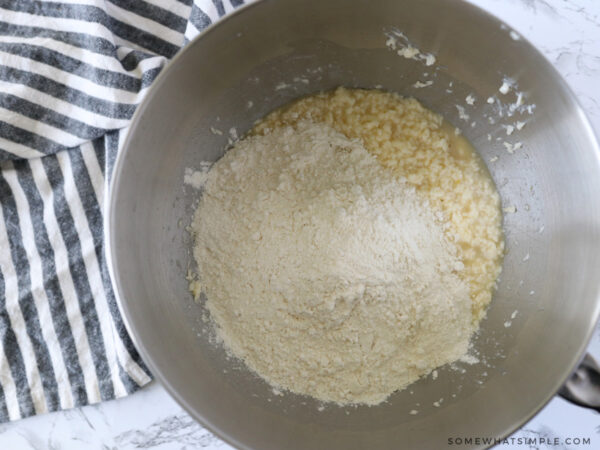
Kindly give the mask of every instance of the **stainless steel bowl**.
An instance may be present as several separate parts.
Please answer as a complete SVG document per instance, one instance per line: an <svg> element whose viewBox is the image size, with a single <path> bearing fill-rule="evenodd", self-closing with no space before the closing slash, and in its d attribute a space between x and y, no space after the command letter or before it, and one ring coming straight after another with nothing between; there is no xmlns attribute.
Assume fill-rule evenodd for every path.
<svg viewBox="0 0 600 450"><path fill-rule="evenodd" d="M192 416L236 447L261 449L304 448L353 449L440 448L451 438L506 436L526 421L552 397L581 357L600 311L600 153L591 128L575 98L550 64L527 41L513 39L503 23L467 2L438 0L264 0L242 9L211 28L184 49L162 73L135 115L131 130L114 168L107 225L112 275L128 328L151 371ZM462 129L487 162L497 154L500 159L488 165L506 207L515 206L517 212L505 215L507 253L498 290L474 344L480 363L440 369L438 379L425 378L378 407L341 408L329 406L319 412L316 401L290 394L275 396L267 385L207 341L202 306L192 302L184 275L192 261L186 229L198 193L183 186L184 169L222 156L228 136L211 133L210 127L242 133L257 119L295 97L342 85L351 87L381 87L417 98ZM500 119L491 125L486 117L494 108L484 100L498 94L504 75L512 76L535 109L533 114ZM385 47L385 30L400 29L421 49L435 53L438 64L433 86L417 90L411 85L435 68L399 56ZM475 127L461 120L457 108L471 92L478 98L474 106L466 108ZM508 138L500 123L508 124L524 117L529 123ZM523 147L510 156L501 143L523 141ZM473 441L473 447L485 445L483 441Z"/></svg>

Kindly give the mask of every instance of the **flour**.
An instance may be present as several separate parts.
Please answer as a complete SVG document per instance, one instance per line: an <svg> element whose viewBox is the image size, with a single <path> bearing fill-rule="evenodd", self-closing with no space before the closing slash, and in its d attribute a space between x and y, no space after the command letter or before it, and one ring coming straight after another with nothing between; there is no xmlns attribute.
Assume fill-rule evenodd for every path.
<svg viewBox="0 0 600 450"><path fill-rule="evenodd" d="M482 168L475 151L457 129L444 122L442 117L425 108L415 99L403 98L396 94L381 91L339 88L332 91L303 98L271 113L257 124L251 132L257 134L284 126L294 126L303 120L327 124L345 136L360 140L368 151L386 168L392 170L396 176L403 178L428 200L431 208L444 214L448 221L447 233L459 249L465 269L458 274L470 288L474 323L480 322L492 297L492 292L501 269L501 262L504 246L501 224L500 198L492 180Z"/></svg>
<svg viewBox="0 0 600 450"><path fill-rule="evenodd" d="M413 45L406 35L398 30L392 30L386 33L387 38L385 44L389 49L395 51L398 55L407 59L411 59L423 62L427 66L433 66L436 62L436 58L433 54L420 51L417 47Z"/></svg>
<svg viewBox="0 0 600 450"><path fill-rule="evenodd" d="M437 367L465 356L473 329L469 289L458 275L463 268L456 246L446 239L443 215L434 213L424 196L377 161L358 140L351 140L328 126L302 122L293 127L280 127L238 142L210 169L192 226L195 239L194 255L198 265L200 285L207 299L206 304L226 349L275 387L342 404L359 403L376 404Z"/></svg>
<svg viewBox="0 0 600 450"><path fill-rule="evenodd" d="M185 168L184 175L184 184L188 185L196 189L201 189L205 183L207 179L209 170L213 163L214 162L208 161L201 161L198 166L199 166L198 171L191 168Z"/></svg>
<svg viewBox="0 0 600 450"><path fill-rule="evenodd" d="M413 84L413 87L416 88L423 88L431 86L434 82L431 80L429 80L425 82L418 81Z"/></svg>

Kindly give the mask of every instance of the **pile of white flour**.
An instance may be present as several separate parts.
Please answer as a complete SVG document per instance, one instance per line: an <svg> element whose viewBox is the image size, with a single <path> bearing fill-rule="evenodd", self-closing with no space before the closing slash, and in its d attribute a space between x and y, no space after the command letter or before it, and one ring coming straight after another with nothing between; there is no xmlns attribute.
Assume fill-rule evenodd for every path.
<svg viewBox="0 0 600 450"><path fill-rule="evenodd" d="M209 172L192 227L195 238L194 256L198 264L198 277L218 333L228 350L275 387L342 404L355 403L375 404L439 366L465 355L472 330L469 290L457 274L463 267L454 244L447 240L441 215L433 212L424 198L382 166L359 142L350 140L328 126L302 122L295 128L282 128L238 142Z"/></svg>

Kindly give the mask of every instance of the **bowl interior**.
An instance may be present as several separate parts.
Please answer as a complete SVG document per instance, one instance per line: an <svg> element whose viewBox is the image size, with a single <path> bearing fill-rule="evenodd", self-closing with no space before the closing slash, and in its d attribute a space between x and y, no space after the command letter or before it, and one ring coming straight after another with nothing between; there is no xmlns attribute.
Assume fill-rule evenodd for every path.
<svg viewBox="0 0 600 450"><path fill-rule="evenodd" d="M532 416L555 392L580 357L599 313L600 269L600 211L596 197L600 189L599 153L591 128L564 82L531 45L513 37L502 23L468 3L437 0L389 2L366 0L266 0L247 7L215 26L181 52L158 79L136 116L114 170L108 224L112 276L128 328L153 373L192 415L228 441L241 448L437 448L453 437L497 437L506 435ZM275 395L268 386L211 342L203 306L193 302L184 275L194 265L187 230L199 192L183 185L184 170L218 158L225 152L232 127L239 136L267 113L297 97L339 86L385 89L416 98L460 128L485 160L507 209L504 222L507 251L498 290L473 345L478 363L459 363L441 368L437 380L426 377L377 407L340 408L291 394ZM403 57L386 46L386 32L401 31L417 47L436 56L435 66ZM508 76L513 89L504 96L498 90ZM508 136L506 126L527 123ZM413 87L416 81L434 81L426 88ZM504 143L523 145L511 154ZM473 106L464 102L470 93L476 99ZM518 92L524 93L519 106Z"/></svg>

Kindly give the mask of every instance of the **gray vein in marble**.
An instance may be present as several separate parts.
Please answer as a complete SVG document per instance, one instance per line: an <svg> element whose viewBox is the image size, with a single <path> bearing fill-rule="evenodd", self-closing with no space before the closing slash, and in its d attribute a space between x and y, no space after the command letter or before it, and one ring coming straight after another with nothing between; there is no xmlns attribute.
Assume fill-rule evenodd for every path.
<svg viewBox="0 0 600 450"><path fill-rule="evenodd" d="M530 9L535 13L539 12L538 11L538 5L545 12L549 12L554 15L559 15L555 7L551 5L548 1L544 0L520 0L523 4L525 6Z"/></svg>
<svg viewBox="0 0 600 450"><path fill-rule="evenodd" d="M8 422L0 424L0 435L2 434L10 428L11 428L11 422Z"/></svg>
<svg viewBox="0 0 600 450"><path fill-rule="evenodd" d="M56 428L56 418L54 418L51 423L51 426L49 434L48 432L47 443L47 448L50 449L60 449L60 444L57 448L52 441L52 437L54 436L54 432Z"/></svg>
<svg viewBox="0 0 600 450"><path fill-rule="evenodd" d="M77 411L87 424L92 430L96 430L96 429L91 422L85 413L84 409L78 408Z"/></svg>
<svg viewBox="0 0 600 450"><path fill-rule="evenodd" d="M38 436L36 434L25 431L20 431L20 430L16 433L21 436L33 450L53 450L57 449L49 439L45 442Z"/></svg>
<svg viewBox="0 0 600 450"><path fill-rule="evenodd" d="M565 2L562 6L563 9L572 13L577 17L577 20L583 20L592 24L596 26L600 25L600 21L598 15L590 13L585 7L585 6L575 5L576 1L569 2ZM587 3L586 6L589 6Z"/></svg>
<svg viewBox="0 0 600 450"><path fill-rule="evenodd" d="M150 425L147 430L133 430L122 433L114 438L115 442L119 448L126 445L130 445L141 449L154 447L171 442L178 442L184 448L189 445L193 448L205 448L218 446L219 444L226 445L211 433L207 430L203 428L188 415L183 413L167 417Z"/></svg>

